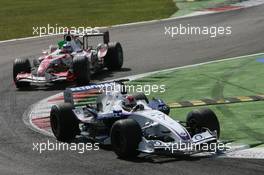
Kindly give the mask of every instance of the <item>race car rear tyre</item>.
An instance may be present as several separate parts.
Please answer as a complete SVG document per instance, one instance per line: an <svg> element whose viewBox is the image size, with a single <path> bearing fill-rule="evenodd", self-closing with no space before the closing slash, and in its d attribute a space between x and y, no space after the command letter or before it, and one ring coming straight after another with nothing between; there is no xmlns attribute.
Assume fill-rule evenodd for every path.
<svg viewBox="0 0 264 175"><path fill-rule="evenodd" d="M30 86L30 83L28 82L21 82L17 81L17 79L16 78L19 73L31 73L31 68L30 61L27 59L22 59L19 58L15 59L15 60L13 64L13 79L15 84L17 88L25 88Z"/></svg>
<svg viewBox="0 0 264 175"><path fill-rule="evenodd" d="M188 113L187 118L187 126L188 128L189 126L191 135L194 135L201 132L203 127L208 129L213 132L213 131L217 131L217 138L221 137L220 136L220 125L218 119L216 115L211 109L207 108L201 108L203 109L195 110L194 110Z"/></svg>
<svg viewBox="0 0 264 175"><path fill-rule="evenodd" d="M135 157L139 154L138 147L139 144L142 139L142 134L141 129L139 125L135 120L131 119L122 119L117 121L113 124L113 125L111 129L111 141L112 147L117 156L124 159L134 158Z"/></svg>
<svg viewBox="0 0 264 175"><path fill-rule="evenodd" d="M79 57L74 57L73 62L73 70L74 74L78 77L76 77L76 81L78 85L85 85L89 84L90 80L90 62L89 62L87 57L81 56L77 56Z"/></svg>
<svg viewBox="0 0 264 175"><path fill-rule="evenodd" d="M75 138L77 134L80 134L79 123L72 110L72 105L69 103L62 103L64 104L54 105L52 106L50 114L50 120L51 128L53 133L57 139L58 140L64 142L69 142Z"/></svg>
<svg viewBox="0 0 264 175"><path fill-rule="evenodd" d="M133 94L133 97L137 100L142 100L146 101L146 102L148 105L149 101L147 97L144 93L135 93L137 94Z"/></svg>
<svg viewBox="0 0 264 175"><path fill-rule="evenodd" d="M107 53L105 57L105 63L106 67L110 70L117 70L121 69L121 68L123 64L123 50L121 44L118 42L110 42L108 45L108 49Z"/></svg>

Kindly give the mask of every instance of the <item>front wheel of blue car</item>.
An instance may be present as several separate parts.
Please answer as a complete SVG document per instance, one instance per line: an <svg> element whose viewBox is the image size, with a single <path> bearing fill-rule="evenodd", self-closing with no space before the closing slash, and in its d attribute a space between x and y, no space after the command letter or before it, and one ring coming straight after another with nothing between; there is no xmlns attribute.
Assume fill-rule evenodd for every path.
<svg viewBox="0 0 264 175"><path fill-rule="evenodd" d="M111 129L111 141L112 147L117 156L124 159L134 158L135 157L139 154L138 147L139 144L142 139L142 134L141 129L139 125L135 120L131 119L122 119L117 121L113 124L113 125Z"/></svg>
<svg viewBox="0 0 264 175"><path fill-rule="evenodd" d="M69 103L65 103L61 104L52 106L50 114L50 122L52 131L57 140L64 142L69 142L75 138L76 136L80 131L79 127L79 123L75 116L74 115L72 109L72 105Z"/></svg>
<svg viewBox="0 0 264 175"><path fill-rule="evenodd" d="M207 108L201 108L203 109L195 110L194 110L188 113L186 122L188 127L191 134L192 135L202 132L203 128L206 128L213 132L213 131L217 131L217 138L221 137L220 136L220 125L218 119L216 115L211 109Z"/></svg>

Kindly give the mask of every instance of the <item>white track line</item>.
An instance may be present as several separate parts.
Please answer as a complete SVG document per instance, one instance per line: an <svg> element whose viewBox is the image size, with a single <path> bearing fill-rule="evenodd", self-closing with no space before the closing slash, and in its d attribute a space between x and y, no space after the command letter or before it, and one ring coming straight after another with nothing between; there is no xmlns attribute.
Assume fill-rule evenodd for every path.
<svg viewBox="0 0 264 175"><path fill-rule="evenodd" d="M207 13L194 13L196 12L187 15L175 17L171 17L157 20L153 20L145 21L135 22L123 24L120 24L109 26L95 27L100 30L102 29L113 28L117 28L131 26L136 25L147 24L151 24L157 22L162 22L174 20L179 19L189 18L197 16L202 16L211 14L222 13L229 11L233 11L238 10L240 9L227 9L229 10L221 11L217 11L211 12L211 11ZM13 39L0 41L0 44L5 43L19 41L31 40L36 39L49 37L62 35L60 34L50 34L52 35L38 36L34 36L22 38Z"/></svg>
<svg viewBox="0 0 264 175"><path fill-rule="evenodd" d="M264 148L258 147L256 148L252 148L244 149L228 153L225 153L227 154L223 157L238 158L242 158L259 159L264 159Z"/></svg>
<svg viewBox="0 0 264 175"><path fill-rule="evenodd" d="M134 80L148 76L158 73L162 73L172 71L178 70L182 69L195 67L209 64L222 62L227 61L233 60L240 59L252 56L255 56L264 55L264 53L256 53L258 54L253 54L241 56L229 58L217 60L211 61L200 63L189 65L178 67L166 69L158 71L156 71L145 73L140 74L136 75L129 76L121 78L115 79L116 80L123 79L127 79Z"/></svg>
<svg viewBox="0 0 264 175"><path fill-rule="evenodd" d="M222 13L229 11L233 11L241 9L239 8L237 9L230 9L222 11L196 11L192 13L183 16L171 17L157 20L153 20L145 21L135 22L124 24L120 24L109 26L107 26L97 27L97 29L115 28L130 26L144 24L149 24L157 22L167 21L179 19L189 18L197 16L202 16L211 14ZM39 36L34 36L22 38L12 39L0 41L0 44L10 42L20 41L37 39L42 38L43 38L62 35L60 34L49 34L51 35ZM251 4L249 3L242 3L232 4L232 6L242 6L242 8L248 8L264 4L264 2L261 1L263 0L256 0L261 2Z"/></svg>

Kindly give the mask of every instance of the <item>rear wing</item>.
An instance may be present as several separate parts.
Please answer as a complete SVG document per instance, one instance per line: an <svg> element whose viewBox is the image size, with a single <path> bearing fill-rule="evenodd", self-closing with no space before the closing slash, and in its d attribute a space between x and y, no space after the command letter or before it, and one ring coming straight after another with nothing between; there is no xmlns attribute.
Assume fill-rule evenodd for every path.
<svg viewBox="0 0 264 175"><path fill-rule="evenodd" d="M129 79L122 79L120 80L107 82L95 84L92 84L85 86L71 88L67 88L64 92L64 102L66 103L70 103L74 106L83 106L96 104L97 97L101 94L113 91L119 91L124 94L123 83L129 81Z"/></svg>
<svg viewBox="0 0 264 175"><path fill-rule="evenodd" d="M85 34L83 37L88 37L86 38L93 37L97 37L102 36L103 38L104 43L107 44L108 44L110 40L109 31L104 31L106 32L98 33Z"/></svg>
<svg viewBox="0 0 264 175"><path fill-rule="evenodd" d="M104 44L108 44L110 41L109 31L106 31L102 33L97 33L87 34L83 36L83 45L84 49L87 49L89 46L89 38L96 37L103 37L103 40Z"/></svg>
<svg viewBox="0 0 264 175"><path fill-rule="evenodd" d="M87 49L89 45L88 39L92 37L103 37L103 40L104 44L108 44L110 41L109 31L93 33L85 34L79 34L81 35L75 34L76 35L71 34L71 31L68 31L67 34L64 34L64 41L71 41L72 39L72 37L81 36L83 38L81 42L82 42L83 46L83 49Z"/></svg>

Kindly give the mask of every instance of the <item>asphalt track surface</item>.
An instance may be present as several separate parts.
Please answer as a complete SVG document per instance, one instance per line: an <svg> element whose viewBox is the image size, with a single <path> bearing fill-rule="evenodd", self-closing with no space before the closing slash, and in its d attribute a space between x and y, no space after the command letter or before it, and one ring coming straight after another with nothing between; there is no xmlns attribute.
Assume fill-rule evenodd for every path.
<svg viewBox="0 0 264 175"><path fill-rule="evenodd" d="M264 160L232 159L223 158L219 159L210 158L188 158L180 159L166 158L155 156L142 157L133 161L118 160L112 151L104 150L87 152L83 154L75 152L59 151L45 152L41 154L32 150L32 143L40 142L53 141L56 139L44 136L29 129L22 121L22 116L25 110L32 104L46 97L60 92L63 88L58 87L39 89L41 90L17 91L12 83L12 62L15 57L33 57L39 55L40 51L51 43L55 43L57 39L55 37L4 43L0 44L0 92L1 96L0 125L0 174L103 174L152 174L150 175L172 174L264 174L263 170ZM202 16L145 24L115 28L110 30L112 39L120 41L123 45L125 56L125 60L124 69L119 72L111 72L105 71L94 78L100 80L104 80L168 68L203 62L217 59L261 52L264 50L264 36L263 32L264 26L264 6L260 6L225 13ZM164 26L169 26L178 25L179 23L186 24L191 24L195 26L213 26L215 25L232 26L232 35L212 39L207 36L188 36L173 38L164 35Z"/></svg>

